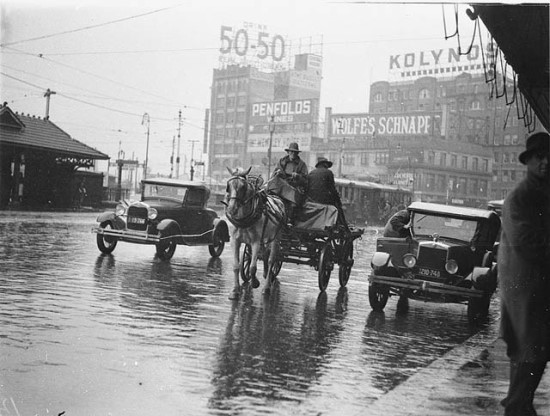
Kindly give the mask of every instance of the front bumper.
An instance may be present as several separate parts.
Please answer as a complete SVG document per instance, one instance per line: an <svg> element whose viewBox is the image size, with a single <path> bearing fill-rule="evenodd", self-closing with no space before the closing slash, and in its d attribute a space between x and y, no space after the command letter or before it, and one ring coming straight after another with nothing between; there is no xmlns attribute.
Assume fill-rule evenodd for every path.
<svg viewBox="0 0 550 416"><path fill-rule="evenodd" d="M471 298L480 298L484 296L486 292L473 288L465 288L431 281L416 279L407 279L400 277L387 276L370 274L368 279L370 284L378 284L391 287L410 290L428 294L429 293L435 293L445 295L459 296Z"/></svg>
<svg viewBox="0 0 550 416"><path fill-rule="evenodd" d="M149 234L145 231L118 230L114 229L107 229L100 227L93 227L91 231L94 233L101 235L115 238L120 241L130 242L134 243L143 244L156 244L160 243L163 239L159 234L153 235ZM171 237L165 237L166 240Z"/></svg>

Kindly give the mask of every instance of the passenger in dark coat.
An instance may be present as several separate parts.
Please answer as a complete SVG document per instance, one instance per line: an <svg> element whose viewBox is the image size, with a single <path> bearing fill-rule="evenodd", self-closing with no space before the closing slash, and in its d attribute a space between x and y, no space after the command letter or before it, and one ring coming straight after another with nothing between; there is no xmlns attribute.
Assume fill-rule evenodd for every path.
<svg viewBox="0 0 550 416"><path fill-rule="evenodd" d="M332 167L333 163L324 157L319 157L314 170L311 171L308 176L308 197L315 202L336 206L338 212L339 222L347 227L347 223L345 219L340 196L336 188L333 172L328 168Z"/></svg>
<svg viewBox="0 0 550 416"><path fill-rule="evenodd" d="M287 151L287 155L280 159L274 173L280 175L292 186L297 188L304 192L307 185L308 168L306 164L299 156L300 151L297 143L290 143L288 147L284 150Z"/></svg>
<svg viewBox="0 0 550 416"><path fill-rule="evenodd" d="M383 237L388 237L405 238L410 236L410 230L408 225L410 221L410 214L408 210L402 205L398 206L399 210L389 219L385 226L383 233Z"/></svg>
<svg viewBox="0 0 550 416"><path fill-rule="evenodd" d="M527 138L526 149L519 157L519 161L527 166L527 175L505 199L502 212L502 231L498 257L498 267L501 302L501 334L507 345L507 353L510 359L510 381L508 395L502 402L505 407L505 416L517 416L536 415L533 405L533 398L550 356L550 186L548 165L550 136L546 133L537 133Z"/></svg>
<svg viewBox="0 0 550 416"><path fill-rule="evenodd" d="M287 155L280 159L278 165L274 171L272 176L277 176L286 182L283 188L293 187L290 190L278 188L277 190L272 191L283 199L290 226L294 223L297 209L303 204L305 198L307 183L308 168L304 161L299 156L300 151L298 143L290 143L286 149Z"/></svg>

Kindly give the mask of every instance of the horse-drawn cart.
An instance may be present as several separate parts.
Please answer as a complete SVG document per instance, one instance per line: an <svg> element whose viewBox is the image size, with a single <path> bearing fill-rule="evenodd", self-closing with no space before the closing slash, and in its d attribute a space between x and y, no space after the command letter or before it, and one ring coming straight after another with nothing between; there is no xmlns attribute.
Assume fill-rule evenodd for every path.
<svg viewBox="0 0 550 416"><path fill-rule="evenodd" d="M335 206L314 203L308 201L298 213L294 227L284 226L280 233L278 254L272 269L271 278L276 278L284 262L289 263L309 265L318 272L318 285L321 292L325 291L335 264L339 265L339 282L342 287L346 286L354 263L353 254L353 242L362 236L364 230L354 227L348 227L337 223L337 210ZM240 277L246 283L251 279L250 266L252 261L251 246L246 244L240 259ZM258 258L263 260L264 267L267 271L267 253L262 245Z"/></svg>

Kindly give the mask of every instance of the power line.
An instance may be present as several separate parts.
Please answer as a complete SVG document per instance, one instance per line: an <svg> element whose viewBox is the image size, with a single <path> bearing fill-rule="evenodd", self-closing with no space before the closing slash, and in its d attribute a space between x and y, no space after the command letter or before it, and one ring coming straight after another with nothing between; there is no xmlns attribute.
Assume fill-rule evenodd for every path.
<svg viewBox="0 0 550 416"><path fill-rule="evenodd" d="M142 113L134 113L108 107L76 98L59 92L57 92L57 96L58 95L67 99L75 101L98 108L127 115L142 117ZM29 82L5 73L6 72L0 72L1 75L33 87L41 90L45 90L46 88ZM164 121L168 121L172 122L175 119L171 119L159 117L154 117L155 120Z"/></svg>
<svg viewBox="0 0 550 416"><path fill-rule="evenodd" d="M178 5L155 10L137 15L127 17L106 22L94 25L91 25L79 28L55 33L17 41L2 43L0 43L0 47L4 47L12 45L24 43L53 37L68 34L91 29L121 22L134 19L153 14L178 7L182 5Z"/></svg>
<svg viewBox="0 0 550 416"><path fill-rule="evenodd" d="M42 56L42 54L37 55L9 47L9 49L16 50L24 54L50 62L82 73L111 83L129 89L164 100L167 102L171 102L180 107L188 107L176 101L170 100L165 97L149 92L140 89L132 86L121 83L100 75L95 74L67 64L62 63L52 59Z"/></svg>

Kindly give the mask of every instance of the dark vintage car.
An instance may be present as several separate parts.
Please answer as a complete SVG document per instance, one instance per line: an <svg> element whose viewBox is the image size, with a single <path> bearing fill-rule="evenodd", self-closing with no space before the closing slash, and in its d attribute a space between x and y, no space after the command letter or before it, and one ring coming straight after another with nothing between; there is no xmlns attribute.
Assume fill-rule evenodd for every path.
<svg viewBox="0 0 550 416"><path fill-rule="evenodd" d="M99 215L97 219L99 226L92 229L97 235L97 245L100 251L107 254L112 252L119 241L141 244L155 244L158 258L166 260L172 257L178 244L191 246L208 245L210 254L214 257L220 256L229 237L227 223L212 210L205 207L210 195L209 187L193 182L163 178L143 179L141 201L119 204L114 212L110 211Z"/></svg>
<svg viewBox="0 0 550 416"><path fill-rule="evenodd" d="M406 238L381 237L377 239L376 250L371 261L372 273L369 277L369 302L374 311L382 311L391 295L399 296L397 307L398 312L405 312L408 308L408 298L433 302L467 303L467 314L470 322L475 323L487 316L491 298L497 286L496 266L493 255L493 249L500 227L500 218L494 211L421 202L414 202L407 208L411 214L410 235Z"/></svg>

